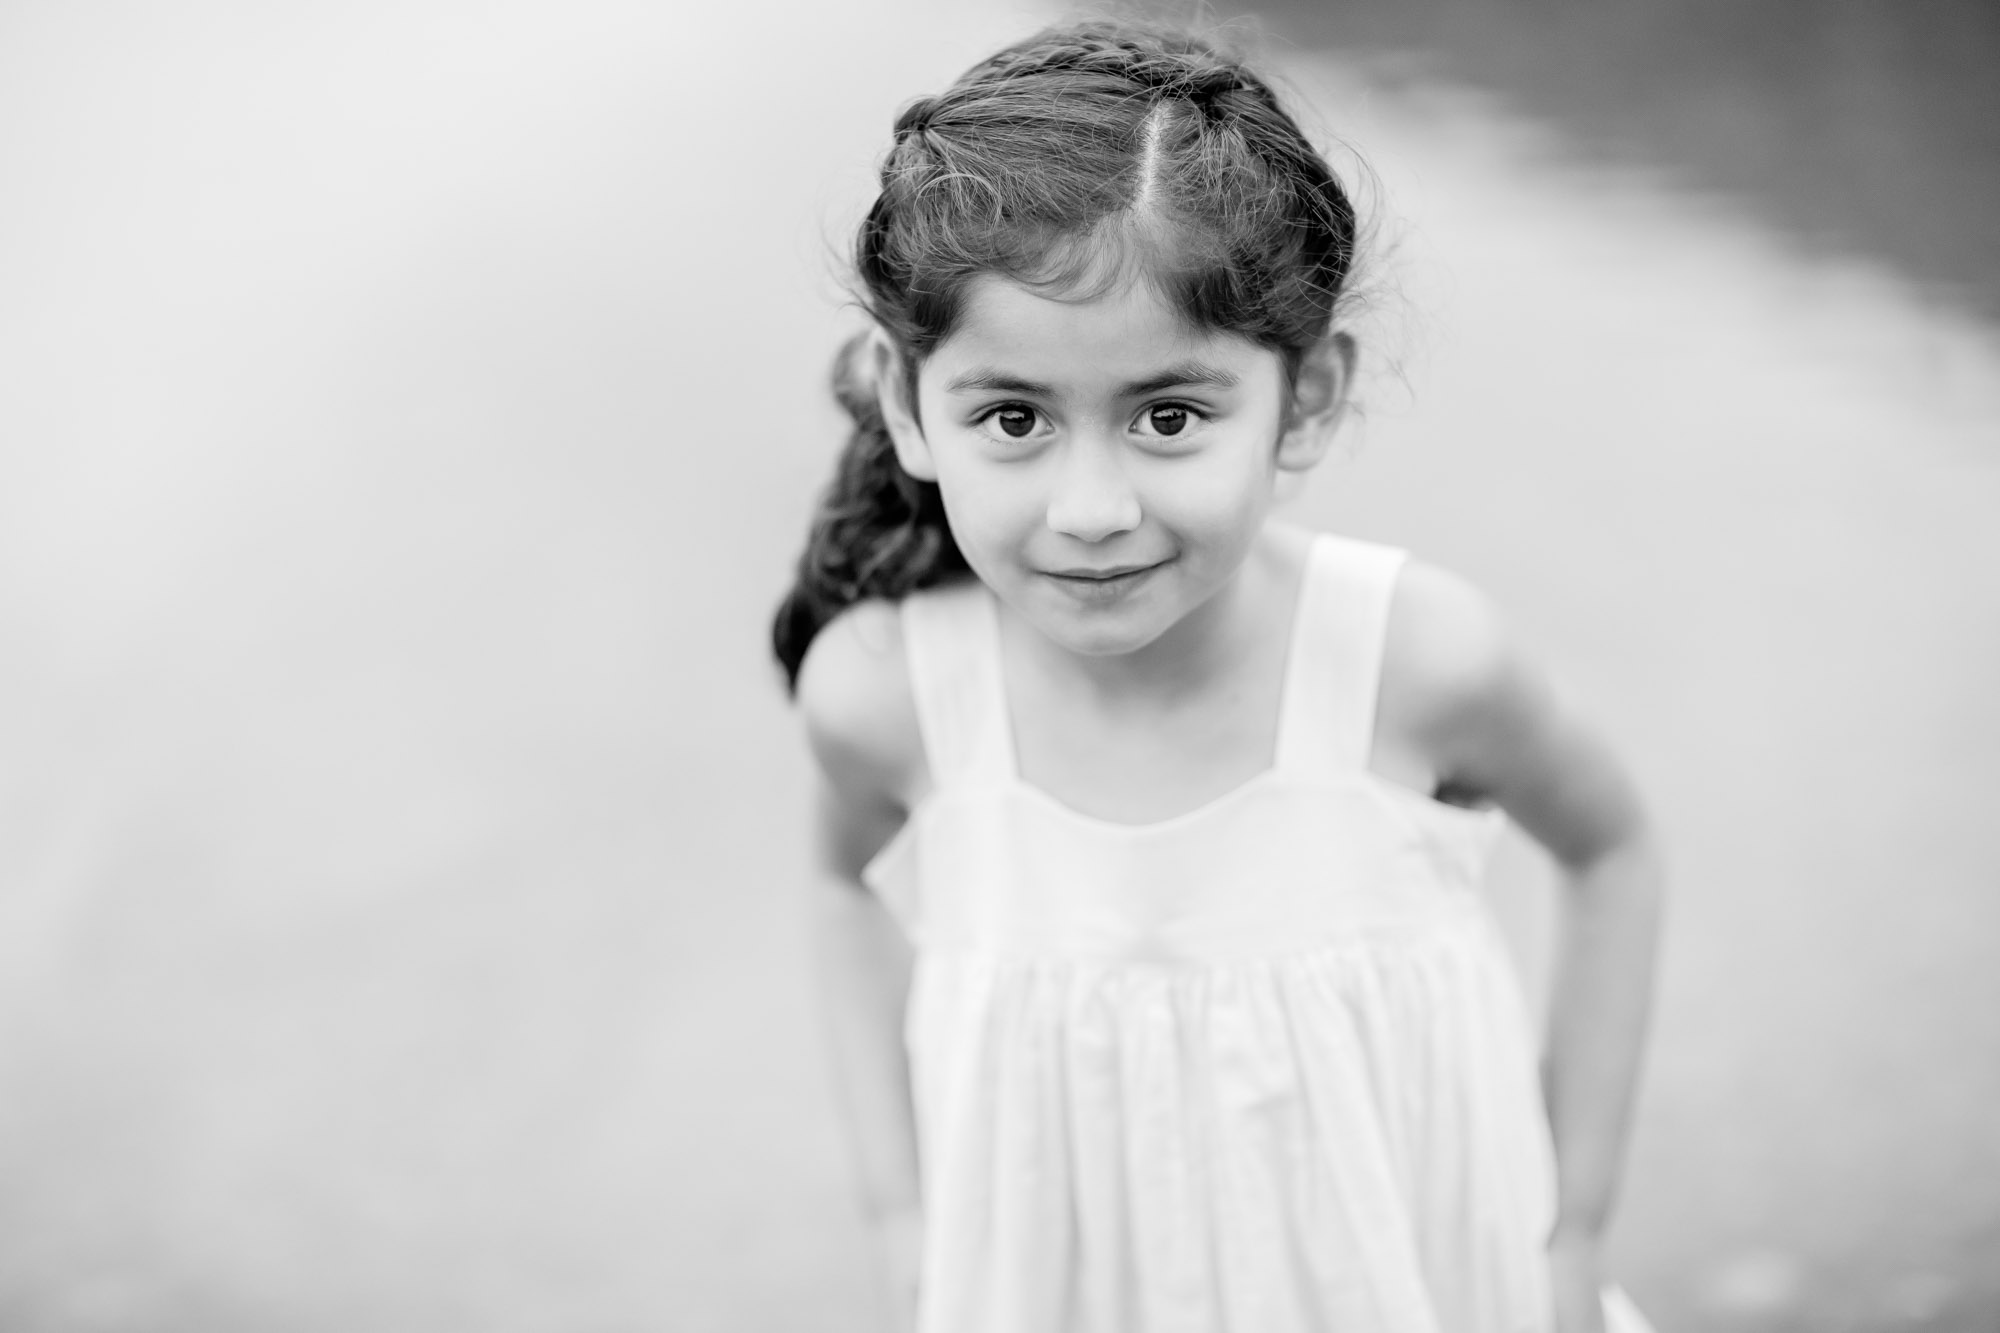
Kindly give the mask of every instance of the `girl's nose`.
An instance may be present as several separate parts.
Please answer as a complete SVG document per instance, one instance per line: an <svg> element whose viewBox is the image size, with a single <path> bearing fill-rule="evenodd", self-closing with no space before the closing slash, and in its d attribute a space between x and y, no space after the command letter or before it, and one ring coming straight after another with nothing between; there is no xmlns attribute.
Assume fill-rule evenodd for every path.
<svg viewBox="0 0 2000 1333"><path fill-rule="evenodd" d="M1137 527L1141 518L1141 506L1115 450L1080 441L1068 448L1059 466L1046 513L1050 529L1085 542L1097 542Z"/></svg>

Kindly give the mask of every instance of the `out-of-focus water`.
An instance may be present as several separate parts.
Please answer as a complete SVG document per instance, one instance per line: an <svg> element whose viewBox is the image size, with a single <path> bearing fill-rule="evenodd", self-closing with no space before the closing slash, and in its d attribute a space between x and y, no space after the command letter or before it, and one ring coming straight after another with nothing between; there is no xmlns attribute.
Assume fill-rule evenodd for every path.
<svg viewBox="0 0 2000 1333"><path fill-rule="evenodd" d="M1463 83L1504 95L1514 107L1563 126L1566 152L1602 161L1648 163L1678 190L1714 195L1761 217L1816 253L1877 255L1894 263L1934 300L2000 318L2000 231L1986 224L2000 204L2000 10L1986 0L1930 0L1910 5L1868 0L1621 0L1519 0L1497 5L1471 0L1237 0L1209 12L1252 11L1267 18L1281 40L1368 56L1421 76ZM1180 0L1155 0L1152 7L1187 12Z"/></svg>
<svg viewBox="0 0 2000 1333"><path fill-rule="evenodd" d="M895 110L1042 14L898 0L683 13L622 2L272 9L213 0L164 11L20 5L0 27L0 732L0 1325L29 1331L870 1328L872 1300L814 1031L797 894L805 765L763 651L764 626L839 432L819 380L843 322L831 269ZM1819 257L1644 172L1576 166L1564 138L1464 89L1298 51L1286 64L1319 127L1357 143L1381 177L1365 420L1297 506L1303 518L1405 543L1491 587L1645 774L1674 840L1679 902L1619 1258L1663 1328L1986 1328L1999 1230L1993 869L2000 577L1994 532L2000 358L1990 334L1882 268ZM1499 890L1532 964L1546 922L1538 866L1515 847Z"/></svg>

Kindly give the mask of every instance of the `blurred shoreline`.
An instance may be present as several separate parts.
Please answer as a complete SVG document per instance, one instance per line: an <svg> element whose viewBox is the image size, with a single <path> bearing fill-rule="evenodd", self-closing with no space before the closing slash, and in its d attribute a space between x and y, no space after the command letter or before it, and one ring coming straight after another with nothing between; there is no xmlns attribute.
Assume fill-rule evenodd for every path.
<svg viewBox="0 0 2000 1333"><path fill-rule="evenodd" d="M2000 319L2000 229L1980 222L2000 215L2000 11L1990 0L1755 0L1625 0L1597 5L1564 0L1345 0L1338 5L1309 0L1225 0L1202 8L1220 18L1255 13L1287 44L1361 58L1415 80L1453 82L1501 94L1522 112L1563 127L1572 152L1587 161L1646 165L1678 192L1717 194L1779 228L1810 253L1880 257L1901 269L1935 302ZM1159 0L1149 7L1169 15L1189 12L1178 0Z"/></svg>

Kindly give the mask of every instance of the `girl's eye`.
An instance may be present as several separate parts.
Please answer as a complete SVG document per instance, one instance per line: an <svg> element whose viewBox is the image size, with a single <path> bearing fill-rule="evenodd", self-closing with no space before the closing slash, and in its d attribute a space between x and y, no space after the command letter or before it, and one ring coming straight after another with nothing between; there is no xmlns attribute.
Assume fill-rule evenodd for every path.
<svg viewBox="0 0 2000 1333"><path fill-rule="evenodd" d="M1009 405L996 409L986 418L997 425L1002 433L1011 438L1018 439L1025 438L1033 433L1037 419L1037 412L1032 408L1019 405Z"/></svg>
<svg viewBox="0 0 2000 1333"><path fill-rule="evenodd" d="M1159 437L1175 437L1187 432L1194 424L1203 419L1198 411L1183 404L1163 403L1148 407L1143 414L1147 433Z"/></svg>

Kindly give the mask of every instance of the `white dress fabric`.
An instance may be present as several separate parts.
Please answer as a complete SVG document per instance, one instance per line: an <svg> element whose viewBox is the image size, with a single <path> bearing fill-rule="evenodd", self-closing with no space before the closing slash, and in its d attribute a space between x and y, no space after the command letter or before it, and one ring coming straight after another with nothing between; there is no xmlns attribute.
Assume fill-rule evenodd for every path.
<svg viewBox="0 0 2000 1333"><path fill-rule="evenodd" d="M906 1019L926 1218L918 1327L926 1333L1540 1333L1550 1325L1543 1244L1553 1216L1553 1159L1537 1084L1537 1050L1519 983L1479 891L1499 815L1444 805L1368 772L1377 678L1400 551L1325 535L1313 544L1291 635L1273 766L1225 795L1170 820L1133 826L1082 815L1017 776L992 595L975 581L908 597L901 614L933 791L863 875L911 938L918 955ZM1615 1292L1607 1295L1614 1331L1646 1327Z"/></svg>

